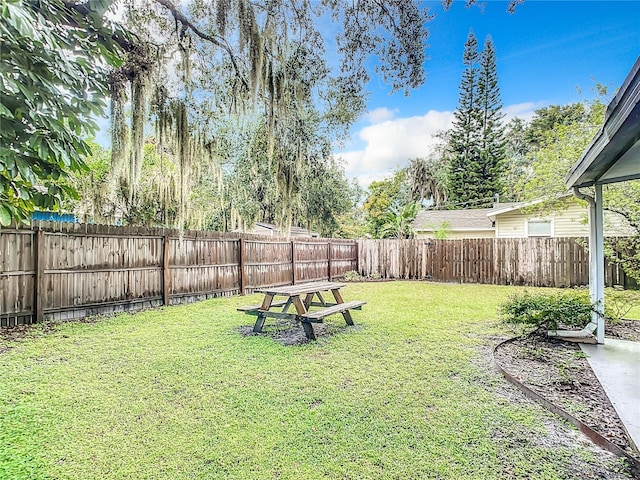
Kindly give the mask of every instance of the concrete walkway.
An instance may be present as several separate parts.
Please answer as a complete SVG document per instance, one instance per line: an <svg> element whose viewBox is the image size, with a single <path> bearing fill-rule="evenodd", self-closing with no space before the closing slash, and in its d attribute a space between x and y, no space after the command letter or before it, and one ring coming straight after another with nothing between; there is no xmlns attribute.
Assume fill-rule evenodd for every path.
<svg viewBox="0 0 640 480"><path fill-rule="evenodd" d="M596 345L580 344L581 349L588 357L588 362L604 389L606 393L617 412L637 450L640 445L640 342L635 342L606 338L604 345Z"/></svg>

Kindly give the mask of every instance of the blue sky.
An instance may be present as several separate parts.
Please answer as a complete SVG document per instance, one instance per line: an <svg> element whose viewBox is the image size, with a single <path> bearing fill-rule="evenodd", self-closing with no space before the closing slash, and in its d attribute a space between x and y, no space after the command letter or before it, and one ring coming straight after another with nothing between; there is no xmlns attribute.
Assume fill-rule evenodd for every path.
<svg viewBox="0 0 640 480"><path fill-rule="evenodd" d="M620 86L640 53L640 1L560 1L526 0L513 15L506 13L507 1L485 1L483 7L465 8L465 0L456 0L447 13L439 2L426 2L435 18L427 25L430 31L425 69L428 75L425 84L406 98L401 91L390 96L390 88L374 77L369 86L371 96L368 105L369 113L352 128L352 141L336 153L344 159L347 175L358 178L363 186L383 177L412 158L427 154L433 143L431 136L435 131L448 128L458 101L458 88L463 68L461 61L464 44L471 28L482 46L487 35L491 35L497 51L497 68L503 103L507 117L519 116L528 120L535 109L554 104L564 104L593 98L595 83L608 85L611 92Z"/></svg>

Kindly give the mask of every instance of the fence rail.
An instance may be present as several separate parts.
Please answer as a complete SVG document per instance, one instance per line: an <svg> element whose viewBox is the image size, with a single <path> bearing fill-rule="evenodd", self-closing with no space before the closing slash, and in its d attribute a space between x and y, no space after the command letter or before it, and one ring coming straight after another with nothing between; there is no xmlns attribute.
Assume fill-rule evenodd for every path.
<svg viewBox="0 0 640 480"><path fill-rule="evenodd" d="M54 223L40 223L30 228L0 229L0 326L34 323L46 319L67 319L192 301L217 296L250 293L256 288L339 278L356 269L361 275L373 275L391 279L426 279L435 281L563 287L588 284L589 266L583 239L558 238L432 240L386 240L284 239L239 234L180 231L161 229ZM618 265L606 263L606 284L632 284Z"/></svg>
<svg viewBox="0 0 640 480"><path fill-rule="evenodd" d="M357 245L356 241L305 239L286 240L240 234L178 231L158 229L53 223L41 223L31 228L0 229L0 326L34 323L46 319L82 318L88 315L140 309L148 307L186 302L216 296L249 293L261 287L343 277L347 271L357 270Z"/></svg>

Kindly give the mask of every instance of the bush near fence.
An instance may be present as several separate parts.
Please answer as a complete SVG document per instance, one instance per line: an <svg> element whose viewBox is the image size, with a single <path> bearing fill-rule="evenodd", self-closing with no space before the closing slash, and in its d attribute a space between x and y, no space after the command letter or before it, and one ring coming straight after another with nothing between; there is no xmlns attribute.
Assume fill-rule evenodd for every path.
<svg viewBox="0 0 640 480"><path fill-rule="evenodd" d="M217 296L250 293L261 287L340 278L350 271L357 271L364 276L394 279L427 279L432 281L565 287L588 284L588 254L583 246L585 239L559 238L433 240L352 240L301 238L289 239L233 233L180 231L166 229L59 223L37 223L28 228L0 229L0 326L34 323L46 319L61 320L193 301ZM625 284L629 283L618 265L606 265L607 284Z"/></svg>

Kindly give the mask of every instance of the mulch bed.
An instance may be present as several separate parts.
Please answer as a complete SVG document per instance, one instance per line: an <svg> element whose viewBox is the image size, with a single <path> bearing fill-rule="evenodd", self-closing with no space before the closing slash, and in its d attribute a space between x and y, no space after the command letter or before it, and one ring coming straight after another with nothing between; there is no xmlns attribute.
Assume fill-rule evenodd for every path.
<svg viewBox="0 0 640 480"><path fill-rule="evenodd" d="M633 450L623 427L622 423L585 357L577 344L549 338L544 334L532 334L501 345L495 352L495 359L506 371L532 390L569 413L633 456L638 458L638 453ZM640 342L640 321L622 320L614 324L607 324L606 337Z"/></svg>

